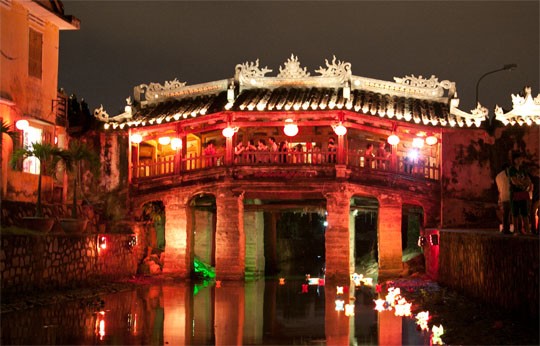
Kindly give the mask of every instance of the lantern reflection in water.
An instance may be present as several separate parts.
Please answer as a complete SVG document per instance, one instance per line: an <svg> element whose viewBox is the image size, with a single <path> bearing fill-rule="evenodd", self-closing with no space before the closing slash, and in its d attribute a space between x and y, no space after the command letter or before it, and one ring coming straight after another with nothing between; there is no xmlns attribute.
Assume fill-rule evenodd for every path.
<svg viewBox="0 0 540 346"><path fill-rule="evenodd" d="M101 311L96 315L95 332L96 336L99 336L99 339L101 342L106 334L105 329L105 311Z"/></svg>

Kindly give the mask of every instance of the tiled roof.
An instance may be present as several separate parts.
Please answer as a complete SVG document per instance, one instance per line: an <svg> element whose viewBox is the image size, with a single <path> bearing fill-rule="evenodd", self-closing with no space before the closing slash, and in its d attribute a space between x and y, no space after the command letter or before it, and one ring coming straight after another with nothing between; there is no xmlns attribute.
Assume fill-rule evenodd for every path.
<svg viewBox="0 0 540 346"><path fill-rule="evenodd" d="M348 99L343 98L343 88L287 88L267 89L263 88L243 90L228 110L238 112L253 112L264 111L269 112L292 111L307 111L346 110L372 116L394 118L398 120L428 123L435 125L448 119L449 115L449 105L439 102L421 99L402 97L359 90L352 90ZM225 107L227 103L227 92L218 93L220 94L200 96L178 100L172 100L160 103L156 106L143 108L135 112L131 121L148 121L178 120L225 111Z"/></svg>

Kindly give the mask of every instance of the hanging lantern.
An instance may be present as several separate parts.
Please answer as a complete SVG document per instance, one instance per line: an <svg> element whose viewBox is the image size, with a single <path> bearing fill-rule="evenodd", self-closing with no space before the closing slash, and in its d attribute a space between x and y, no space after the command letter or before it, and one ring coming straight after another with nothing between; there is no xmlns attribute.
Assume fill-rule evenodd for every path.
<svg viewBox="0 0 540 346"><path fill-rule="evenodd" d="M222 135L227 138L232 138L237 131L238 131L238 127L232 127L228 126L222 130Z"/></svg>
<svg viewBox="0 0 540 346"><path fill-rule="evenodd" d="M436 136L432 134L431 134L425 139L425 143L431 146L437 144L438 140Z"/></svg>
<svg viewBox="0 0 540 346"><path fill-rule="evenodd" d="M388 137L387 142L391 145L396 145L400 142L400 138L397 135L393 134Z"/></svg>
<svg viewBox="0 0 540 346"><path fill-rule="evenodd" d="M161 137L158 139L158 143L162 145L167 145L171 142L171 138L167 136L163 136L165 137Z"/></svg>
<svg viewBox="0 0 540 346"><path fill-rule="evenodd" d="M27 120L23 119L19 120L18 120L15 125L17 129L23 131L29 128L29 122Z"/></svg>
<svg viewBox="0 0 540 346"><path fill-rule="evenodd" d="M143 138L141 134L137 133L133 133L130 138L131 142L137 144L141 143Z"/></svg>
<svg viewBox="0 0 540 346"><path fill-rule="evenodd" d="M292 137L296 135L296 133L297 135L299 130L297 125L295 124L293 119L286 119L285 121L284 132L286 136Z"/></svg>
<svg viewBox="0 0 540 346"><path fill-rule="evenodd" d="M182 140L179 138L172 138L171 142L171 146L172 150L177 150L182 148Z"/></svg>
<svg viewBox="0 0 540 346"><path fill-rule="evenodd" d="M332 125L332 127L336 135L341 136L345 135L347 132L347 128L341 123L343 122L338 122L340 123L336 125Z"/></svg>
<svg viewBox="0 0 540 346"><path fill-rule="evenodd" d="M424 145L424 139L419 137L415 137L412 142L412 146L419 149L423 147Z"/></svg>
<svg viewBox="0 0 540 346"><path fill-rule="evenodd" d="M98 245L99 249L106 249L107 245L106 244L106 237L104 236L100 236L99 239Z"/></svg>

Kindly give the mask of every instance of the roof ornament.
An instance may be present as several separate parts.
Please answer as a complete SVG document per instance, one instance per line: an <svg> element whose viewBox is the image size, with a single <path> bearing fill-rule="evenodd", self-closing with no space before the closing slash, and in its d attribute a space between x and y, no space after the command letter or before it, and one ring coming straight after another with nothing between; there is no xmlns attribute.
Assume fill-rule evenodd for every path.
<svg viewBox="0 0 540 346"><path fill-rule="evenodd" d="M325 63L327 68L320 67L315 72L319 73L323 77L338 77L340 82L342 83L349 80L351 76L352 72L351 67L351 63L338 60L334 54L331 64L325 58Z"/></svg>
<svg viewBox="0 0 540 346"><path fill-rule="evenodd" d="M160 98L164 96L164 94L169 94L173 92L183 88L186 86L186 82L181 82L176 78L171 81L165 81L164 85L157 83L153 82L149 84L141 84L136 88L140 89L137 91L145 93L145 96L147 101L151 102Z"/></svg>
<svg viewBox="0 0 540 346"><path fill-rule="evenodd" d="M105 122L104 126L105 126L106 130L109 126L109 122L113 122L113 128L117 128L115 127L119 125L116 123L120 123L130 119L133 117L132 103L131 96L126 99L127 104L124 112L111 118L108 114L104 109L102 105L94 110L94 116L98 121ZM125 124L120 124L120 127L123 128Z"/></svg>
<svg viewBox="0 0 540 346"><path fill-rule="evenodd" d="M291 57L284 63L284 68L280 67L279 70L278 78L302 78L309 77L310 73L306 71L308 68L300 68L300 62L298 61L298 57L291 53Z"/></svg>
<svg viewBox="0 0 540 346"><path fill-rule="evenodd" d="M402 78L394 77L394 81L398 84L401 84L413 87L421 88L434 89L440 89L439 97L444 94L443 88L444 89L448 90L449 97L452 97L456 92L455 83L447 80L444 80L439 82L437 77L433 75L428 79L424 78L420 75L417 77L412 75L410 76L406 76Z"/></svg>
<svg viewBox="0 0 540 346"><path fill-rule="evenodd" d="M513 109L505 114L503 109L497 105L495 109L495 119L499 120L505 125L518 123L520 126L524 124L531 125L534 123L540 126L540 92L533 100L531 87L524 87L524 96L511 94Z"/></svg>
<svg viewBox="0 0 540 346"><path fill-rule="evenodd" d="M463 111L457 108L459 104L459 99L456 97L450 100L450 113L448 119L448 124L453 127L457 124L461 128L464 124L468 127L475 125L476 127L480 127L482 122L488 118L488 114L489 112L487 108L478 103L476 108L469 113ZM441 125L445 126L447 122L440 121Z"/></svg>
<svg viewBox="0 0 540 346"><path fill-rule="evenodd" d="M243 84L248 84L253 82L257 78L264 77L268 73L273 71L265 67L261 69L259 67L259 58L254 62L256 63L250 62L246 62L242 64L237 64L235 68L238 80Z"/></svg>

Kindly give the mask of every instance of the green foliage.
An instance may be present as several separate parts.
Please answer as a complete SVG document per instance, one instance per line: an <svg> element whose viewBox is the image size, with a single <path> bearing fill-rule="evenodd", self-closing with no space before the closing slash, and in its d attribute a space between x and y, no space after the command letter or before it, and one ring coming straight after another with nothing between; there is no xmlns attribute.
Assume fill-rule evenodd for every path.
<svg viewBox="0 0 540 346"><path fill-rule="evenodd" d="M194 258L193 267L194 272L195 276L200 277L207 279L211 279L215 278L215 272L214 268L209 265L208 265L201 261L197 258Z"/></svg>
<svg viewBox="0 0 540 346"><path fill-rule="evenodd" d="M15 144L18 140L18 136L17 132L13 131L10 129L10 125L7 122L3 121L2 120L0 131L0 135L5 134L9 136ZM0 143L2 140L0 136L0 138Z"/></svg>
<svg viewBox="0 0 540 346"><path fill-rule="evenodd" d="M42 175L45 173L49 173L53 172L57 164L62 158L62 150L49 143L33 143L30 148L21 148L14 151L9 164L15 169L20 160L30 157L36 157L40 162L40 170L39 174L37 192L36 210L35 217L43 217L41 202L41 190Z"/></svg>
<svg viewBox="0 0 540 346"><path fill-rule="evenodd" d="M72 214L72 218L77 218L77 181L80 181L81 169L84 162L88 163L87 167L96 178L99 174L99 170L100 166L99 155L84 143L76 139L72 139L69 143L68 149L61 151L61 156L67 171L74 174L73 181L73 193Z"/></svg>

